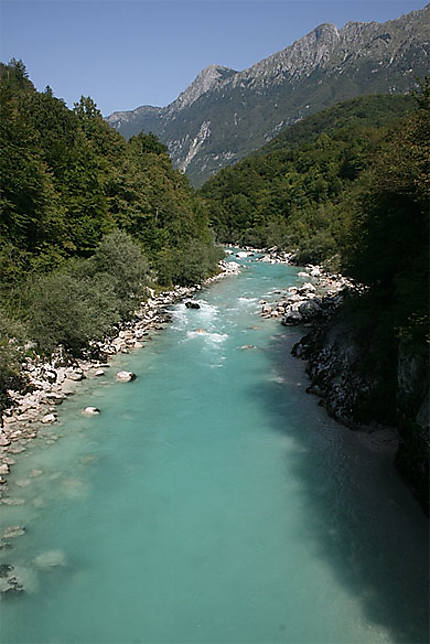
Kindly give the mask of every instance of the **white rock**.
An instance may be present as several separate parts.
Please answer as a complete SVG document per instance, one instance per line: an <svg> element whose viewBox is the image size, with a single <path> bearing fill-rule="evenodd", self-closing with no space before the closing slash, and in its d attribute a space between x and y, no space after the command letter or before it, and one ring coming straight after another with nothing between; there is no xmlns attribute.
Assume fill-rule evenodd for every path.
<svg viewBox="0 0 430 644"><path fill-rule="evenodd" d="M51 413L46 415L41 419L41 423L44 424L48 424L56 422L57 418L55 414Z"/></svg>
<svg viewBox="0 0 430 644"><path fill-rule="evenodd" d="M311 283L309 282L305 282L307 283L303 284L302 288L308 291L312 291L312 292L316 291L316 287Z"/></svg>
<svg viewBox="0 0 430 644"><path fill-rule="evenodd" d="M123 370L116 373L116 379L121 382L129 382L135 379L136 379L136 375L132 372L126 371Z"/></svg>
<svg viewBox="0 0 430 644"><path fill-rule="evenodd" d="M101 410L95 407L90 406L85 408L82 411L83 414L89 416L99 415Z"/></svg>
<svg viewBox="0 0 430 644"><path fill-rule="evenodd" d="M104 370L102 369L97 369L94 374L94 376L101 377L99 376L104 376L105 374Z"/></svg>

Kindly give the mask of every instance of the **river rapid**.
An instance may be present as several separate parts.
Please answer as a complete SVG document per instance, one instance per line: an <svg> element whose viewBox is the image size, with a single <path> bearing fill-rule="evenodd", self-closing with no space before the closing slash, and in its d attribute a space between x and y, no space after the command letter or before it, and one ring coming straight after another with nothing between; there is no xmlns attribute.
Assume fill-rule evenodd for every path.
<svg viewBox="0 0 430 644"><path fill-rule="evenodd" d="M13 564L27 591L1 600L0 640L2 644L193 643L338 643L427 642L428 579L427 521L392 467L392 452L372 447L364 438L329 419L315 397L306 394L307 381L303 363L289 355L301 332L260 318L258 300L273 291L296 283L298 268L243 261L243 272L199 292L200 310L187 310L183 303L173 307L173 323L139 351L115 359L103 378L84 381L79 393L62 404L59 424L42 428L31 448L19 455L9 483L10 495L19 505L1 507L1 532L10 525L26 525L26 534L13 540L13 550L0 550L0 562ZM114 374L119 368L133 370L138 376L134 383L115 383ZM101 416L87 418L80 413L87 404L101 408Z"/></svg>

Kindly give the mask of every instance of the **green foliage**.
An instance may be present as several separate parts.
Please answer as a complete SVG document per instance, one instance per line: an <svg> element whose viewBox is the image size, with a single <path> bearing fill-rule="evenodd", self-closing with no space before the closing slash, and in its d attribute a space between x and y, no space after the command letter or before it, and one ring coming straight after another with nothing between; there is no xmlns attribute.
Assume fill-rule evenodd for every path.
<svg viewBox="0 0 430 644"><path fill-rule="evenodd" d="M414 337L422 342L427 332L428 317L429 237L430 169L430 106L426 100L420 100L418 110L394 135L390 136L372 166L363 178L350 220L342 253L344 269L355 278L386 294L389 303L385 307L389 312L391 326L397 327L397 335L404 337Z"/></svg>
<svg viewBox="0 0 430 644"><path fill-rule="evenodd" d="M91 278L74 275L66 271L61 270L37 278L32 285L28 308L29 317L28 322L30 334L43 352L50 353L59 343L75 355L79 355L91 339L101 339L119 319L117 298L108 275L98 274Z"/></svg>
<svg viewBox="0 0 430 644"><path fill-rule="evenodd" d="M7 291L25 274L52 269L72 257L90 257L104 235L116 228L122 229L139 242L152 265L157 266L159 257L196 242L209 257L213 243L208 226L208 216L202 201L197 197L183 174L173 169L166 147L152 135L140 134L127 142L103 120L101 113L90 97L81 97L72 111L48 89L42 93L36 92L19 61L12 61L9 65L1 67L0 88L1 107L0 122L1 217L0 224L0 262L3 277L2 290ZM187 280L199 280L201 270L187 276Z"/></svg>
<svg viewBox="0 0 430 644"><path fill-rule="evenodd" d="M21 356L18 347L18 342L23 340L24 336L24 327L11 319L4 309L0 308L0 413L9 405L10 400L6 390L13 389L19 389L24 383L20 373L20 364Z"/></svg>
<svg viewBox="0 0 430 644"><path fill-rule="evenodd" d="M93 270L97 273L101 273L109 276L109 281L118 300L119 310L122 316L126 315L134 306L138 297L142 297L149 278L149 264L143 254L140 246L125 232L117 230L105 236L98 246L91 260Z"/></svg>
<svg viewBox="0 0 430 644"><path fill-rule="evenodd" d="M226 168L206 183L200 193L207 199L212 221L219 240L265 246L277 245L295 252L300 262L320 262L338 254L344 235L344 216L341 211L357 181L378 154L386 133L386 124L395 122L402 114L409 112L414 101L411 97L387 96L368 96L346 102L307 118L284 131L259 152L232 167Z"/></svg>

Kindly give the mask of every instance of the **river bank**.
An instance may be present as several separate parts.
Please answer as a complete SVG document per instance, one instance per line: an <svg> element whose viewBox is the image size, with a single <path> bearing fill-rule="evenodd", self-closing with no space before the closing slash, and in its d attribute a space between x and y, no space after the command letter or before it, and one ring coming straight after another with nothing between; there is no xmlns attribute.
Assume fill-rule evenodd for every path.
<svg viewBox="0 0 430 644"><path fill-rule="evenodd" d="M37 437L38 428L42 425L54 424L58 417L58 408L67 397L77 393L79 383L87 378L99 378L104 376L104 370L110 367L109 360L119 354L126 354L133 350L140 349L151 339L151 333L159 331L172 320L166 309L170 306L192 296L204 287L228 276L237 274L241 269L237 263L222 260L219 265L220 273L207 279L200 285L189 287L176 286L170 290L157 294L151 289L148 298L133 315L132 319L119 325L115 334L101 341L89 343L88 355L84 358L72 358L64 354L60 346L47 360L39 356L27 357L22 364L22 373L27 383L25 391L15 391L9 392L14 404L4 411L1 418L0 437L0 503L7 503L6 491L7 485L7 478L16 462L16 457L25 450L29 442ZM97 413L96 409L88 407L83 413ZM129 379L124 375L122 381ZM121 380L121 374L117 379Z"/></svg>
<svg viewBox="0 0 430 644"><path fill-rule="evenodd" d="M380 358L371 356L380 349L374 331L375 319L370 309L357 316L356 309L368 289L342 276L328 273L320 266L310 264L298 273L299 285L273 291L273 298L260 301L262 318L279 318L283 326L304 328L306 332L293 347L291 354L307 362L306 370L310 380L307 393L314 394L330 416L346 427L360 431L362 437L373 449L389 451L400 475L420 504L425 513L429 515L429 490L428 485L430 450L428 388L428 355L424 349L407 340L400 341L390 373L380 368ZM273 264L278 263L289 264L295 258L274 248L266 250L248 249L241 256L253 256L258 252L264 254L257 261Z"/></svg>

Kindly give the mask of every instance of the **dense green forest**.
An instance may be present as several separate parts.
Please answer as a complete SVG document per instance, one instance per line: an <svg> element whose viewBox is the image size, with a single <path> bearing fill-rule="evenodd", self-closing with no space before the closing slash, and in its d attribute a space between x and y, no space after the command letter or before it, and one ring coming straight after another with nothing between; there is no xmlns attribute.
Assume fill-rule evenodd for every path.
<svg viewBox="0 0 430 644"><path fill-rule="evenodd" d="M337 255L340 245L344 243L345 204L363 171L377 158L382 143L387 136L387 124L398 121L400 117L414 110L415 103L411 96L369 96L351 100L307 118L284 131L258 152L235 165L224 169L204 185L200 193L207 198L213 222L220 240L266 247L276 245L296 252L298 262L321 261Z"/></svg>
<svg viewBox="0 0 430 644"><path fill-rule="evenodd" d="M173 169L167 150L153 135L140 134L127 141L108 126L91 98L82 97L72 111L47 87L44 92L36 92L21 61L12 60L9 64L0 66L0 170L1 174L0 217L0 390L13 386L19 372L18 356L12 338L36 341L39 350L48 352L60 342L72 353L79 353L89 339L102 336L120 317L124 317L144 294L144 285L192 284L216 272L220 251L215 247L204 200L194 192L183 174Z"/></svg>

